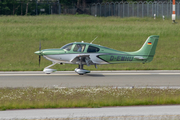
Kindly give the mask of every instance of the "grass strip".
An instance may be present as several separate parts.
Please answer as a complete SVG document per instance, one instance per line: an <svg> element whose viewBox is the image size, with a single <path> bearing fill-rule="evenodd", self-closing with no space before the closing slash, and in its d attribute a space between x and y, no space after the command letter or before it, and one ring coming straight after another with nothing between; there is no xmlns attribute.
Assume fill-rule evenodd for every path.
<svg viewBox="0 0 180 120"><path fill-rule="evenodd" d="M1 56L0 63L0 71L37 71L42 70L47 66L51 64L51 62L43 58L41 62L41 66L39 68L38 57L34 52L39 50L39 43L41 39L42 49L53 48L59 48L68 43L73 42L80 42L82 41L90 43L97 35L99 37L92 43L97 44L118 50L123 51L134 51L139 49L144 43L148 36L153 35L158 35L160 36L156 52L154 59L151 63L143 64L138 63L136 64L115 64L98 66L98 70L180 70L180 49L179 45L180 31L179 33L180 24L172 24L172 19L167 19L163 21L162 18L158 18L155 20L152 18L140 18L132 17L128 18L110 17L96 17L85 15L42 15L38 16L0 16L0 46L1 50L0 55ZM52 67L60 71L69 70L74 70L78 65L56 65ZM89 67L85 66L85 69L92 70L96 70L93 65Z"/></svg>
<svg viewBox="0 0 180 120"><path fill-rule="evenodd" d="M116 106L122 106L143 105L155 105L176 104L180 104L180 89L172 89L144 88L131 88L133 89L127 88L105 87L92 87L70 88L37 88L29 87L27 88L0 88L0 108L1 110L12 109L18 109L41 108L69 108L86 107L95 108L93 107Z"/></svg>

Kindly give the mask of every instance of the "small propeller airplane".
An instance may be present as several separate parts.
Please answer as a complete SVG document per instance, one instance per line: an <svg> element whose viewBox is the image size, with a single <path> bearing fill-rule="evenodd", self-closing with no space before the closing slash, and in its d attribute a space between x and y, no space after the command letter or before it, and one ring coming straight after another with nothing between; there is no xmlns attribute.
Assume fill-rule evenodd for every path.
<svg viewBox="0 0 180 120"><path fill-rule="evenodd" d="M147 39L143 45L139 50L132 52L127 52L115 50L113 49L98 45L92 43L97 37L90 43L80 42L76 42L67 44L60 48L56 49L47 49L41 50L41 42L39 48L39 49L40 50L35 52L35 54L39 55L39 66L40 64L41 56L50 61L52 61L53 64L46 67L43 71L47 74L57 71L54 69L49 68L56 64L61 64L65 63L70 64L77 64L78 66L79 67L75 69L75 72L81 75L88 73L90 73L90 71L83 69L84 64L85 65L89 66L94 64L97 69L96 65L105 64L126 63L145 63L150 62L152 61L155 54L156 47L158 42L159 36L155 35L150 35Z"/></svg>

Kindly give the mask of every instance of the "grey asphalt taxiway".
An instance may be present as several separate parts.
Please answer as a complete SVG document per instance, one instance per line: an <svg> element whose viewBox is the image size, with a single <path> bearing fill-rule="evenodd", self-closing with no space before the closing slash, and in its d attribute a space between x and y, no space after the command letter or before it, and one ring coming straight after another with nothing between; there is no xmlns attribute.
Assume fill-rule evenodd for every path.
<svg viewBox="0 0 180 120"><path fill-rule="evenodd" d="M74 72L75 71L58 71L54 73L50 74L46 74L41 71L11 72L0 72L0 87L29 87L27 86L36 87L74 87L95 86L105 86L126 87L133 87L131 86L138 87L180 87L180 71L178 70L171 71L165 70L155 70L151 71L91 71L91 73L83 75L79 75Z"/></svg>

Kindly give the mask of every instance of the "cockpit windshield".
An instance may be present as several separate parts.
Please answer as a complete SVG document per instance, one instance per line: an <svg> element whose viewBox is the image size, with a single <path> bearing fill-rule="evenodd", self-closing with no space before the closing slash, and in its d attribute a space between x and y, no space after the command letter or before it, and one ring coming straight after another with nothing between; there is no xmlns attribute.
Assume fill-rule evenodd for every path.
<svg viewBox="0 0 180 120"><path fill-rule="evenodd" d="M60 48L60 49L64 49L68 51L70 51L73 44L74 43L70 43L68 44L67 44Z"/></svg>

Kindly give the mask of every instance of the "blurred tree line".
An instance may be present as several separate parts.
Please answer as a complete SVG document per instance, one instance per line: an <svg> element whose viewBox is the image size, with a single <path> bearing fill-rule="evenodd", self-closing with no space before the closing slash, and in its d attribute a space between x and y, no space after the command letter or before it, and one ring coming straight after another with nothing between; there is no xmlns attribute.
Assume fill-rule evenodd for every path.
<svg viewBox="0 0 180 120"><path fill-rule="evenodd" d="M94 3L111 2L131 1L169 1L167 0L0 0L0 15L32 15L36 15L37 13L37 9L45 8L43 12L42 13L47 14L51 13L49 12L51 8L50 7L51 4L61 4L61 6L75 6L78 10L81 7L85 8L88 5ZM38 12L39 15L41 12Z"/></svg>

